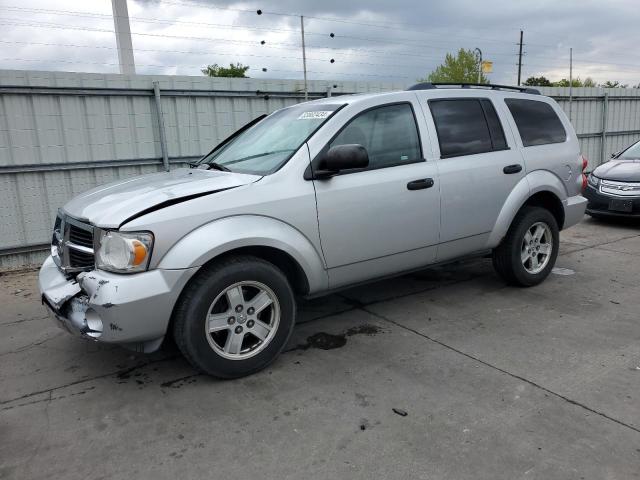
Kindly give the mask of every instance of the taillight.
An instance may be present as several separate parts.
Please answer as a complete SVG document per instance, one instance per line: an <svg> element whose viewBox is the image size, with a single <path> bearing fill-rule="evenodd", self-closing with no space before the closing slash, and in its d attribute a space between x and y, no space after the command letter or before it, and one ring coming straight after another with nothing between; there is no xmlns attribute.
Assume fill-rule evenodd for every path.
<svg viewBox="0 0 640 480"><path fill-rule="evenodd" d="M582 161L582 184L581 188L583 192L584 191L586 190L588 184L588 180L587 175L583 172L585 172L588 166L588 162L587 158L583 155L581 155Z"/></svg>
<svg viewBox="0 0 640 480"><path fill-rule="evenodd" d="M588 165L588 161L586 157L583 155L581 156L582 160L582 170L583 172L587 169Z"/></svg>

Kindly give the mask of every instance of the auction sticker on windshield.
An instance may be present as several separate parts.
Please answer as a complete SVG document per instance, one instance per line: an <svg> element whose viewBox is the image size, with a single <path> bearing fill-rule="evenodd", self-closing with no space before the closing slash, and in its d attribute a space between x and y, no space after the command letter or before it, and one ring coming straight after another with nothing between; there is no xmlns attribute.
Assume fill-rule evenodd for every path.
<svg viewBox="0 0 640 480"><path fill-rule="evenodd" d="M303 113L297 118L303 120L307 119L311 120L312 119L324 119L330 116L333 112L331 111L308 111Z"/></svg>

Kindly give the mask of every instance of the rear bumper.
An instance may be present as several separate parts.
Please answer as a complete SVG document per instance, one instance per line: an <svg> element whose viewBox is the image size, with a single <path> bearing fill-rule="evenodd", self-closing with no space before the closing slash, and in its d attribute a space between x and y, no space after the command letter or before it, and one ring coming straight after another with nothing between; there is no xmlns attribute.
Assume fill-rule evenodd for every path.
<svg viewBox="0 0 640 480"><path fill-rule="evenodd" d="M43 302L50 315L57 325L74 335L101 342L119 344L138 351L153 351L159 347L166 332L175 303L185 284L197 269L197 267L180 270L164 270L158 269L131 275L122 275L96 270L79 274L75 279L68 279L57 267L50 256L40 269L39 284Z"/></svg>
<svg viewBox="0 0 640 480"><path fill-rule="evenodd" d="M584 216L587 204L587 199L580 195L576 195L563 200L564 216L565 216L564 220L563 229L568 228L580 222Z"/></svg>
<svg viewBox="0 0 640 480"><path fill-rule="evenodd" d="M586 212L587 214L616 217L621 217L636 218L640 217L640 197L624 197L604 194L590 185L585 190L584 195L588 201ZM609 203L611 199L620 199L632 201L632 208L631 212L622 212L609 209Z"/></svg>

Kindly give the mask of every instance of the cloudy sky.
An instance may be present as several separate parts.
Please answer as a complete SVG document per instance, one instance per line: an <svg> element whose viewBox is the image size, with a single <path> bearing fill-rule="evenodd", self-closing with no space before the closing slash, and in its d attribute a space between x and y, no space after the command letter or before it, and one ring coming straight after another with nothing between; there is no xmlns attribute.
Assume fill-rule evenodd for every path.
<svg viewBox="0 0 640 480"><path fill-rule="evenodd" d="M309 79L398 81L411 82L427 74L442 61L445 54L461 48L481 48L484 58L494 62L494 72L488 76L495 83L516 83L519 30L524 30L523 80L532 75L544 75L552 80L568 77L570 46L574 52L574 76L591 77L600 82L615 80L632 85L640 84L640 11L637 0L535 0L429 0L263 0L246 2L194 0L128 0L137 73L200 75L200 68L209 63L226 64L237 61L250 66L248 76L262 78L302 78L299 14L305 16L305 24ZM118 64L110 0L0 0L0 24L3 30L0 46L0 68L118 73Z"/></svg>

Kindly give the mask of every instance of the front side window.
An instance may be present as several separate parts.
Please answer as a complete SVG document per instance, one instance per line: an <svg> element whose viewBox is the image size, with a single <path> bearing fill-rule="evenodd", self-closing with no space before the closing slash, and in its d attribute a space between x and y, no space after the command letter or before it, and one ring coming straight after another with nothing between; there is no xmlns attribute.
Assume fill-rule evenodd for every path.
<svg viewBox="0 0 640 480"><path fill-rule="evenodd" d="M416 123L412 108L409 104L397 104L378 107L364 112L352 119L330 144L329 147L348 144L359 144L366 148L369 158L369 169L374 169L416 162L422 160L420 141Z"/></svg>
<svg viewBox="0 0 640 480"><path fill-rule="evenodd" d="M202 159L199 163L209 163L214 162L227 168L231 171L261 175L267 175L279 169L318 128L328 120L331 115L342 106L338 104L302 104L276 111L238 135L225 145L216 149Z"/></svg>
<svg viewBox="0 0 640 480"><path fill-rule="evenodd" d="M552 107L547 103L535 100L515 99L504 99L515 121L523 143L524 147L566 142L567 134L561 121Z"/></svg>

